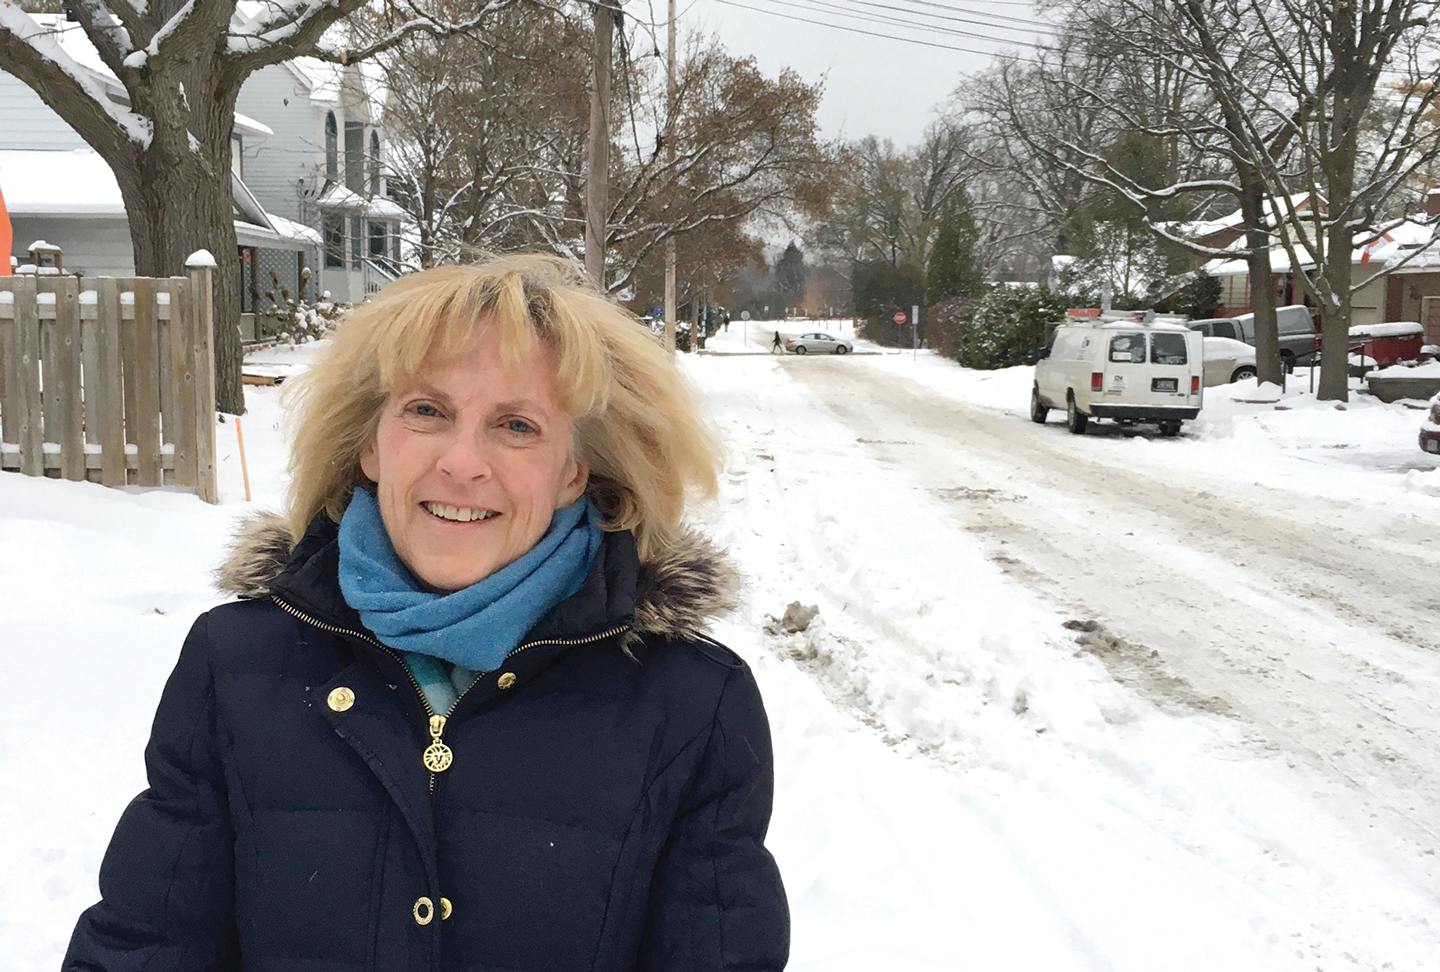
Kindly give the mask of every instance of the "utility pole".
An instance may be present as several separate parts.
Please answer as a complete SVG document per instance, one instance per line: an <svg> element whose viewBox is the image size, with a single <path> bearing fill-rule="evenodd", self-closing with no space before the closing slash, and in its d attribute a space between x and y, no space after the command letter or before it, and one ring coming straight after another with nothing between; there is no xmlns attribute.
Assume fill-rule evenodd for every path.
<svg viewBox="0 0 1440 972"><path fill-rule="evenodd" d="M613 54L613 30L618 17L618 8L609 6L620 0L598 0L595 7L594 23L593 79L587 165L585 256L586 273L602 291L606 291L605 264L605 247L607 236L610 91Z"/></svg>
<svg viewBox="0 0 1440 972"><path fill-rule="evenodd" d="M671 179L674 179L675 152L674 139L675 128L674 119L676 92L676 0L668 0L668 57L666 126L665 130L666 160ZM674 236L666 238L665 251L665 278L664 337L666 350L675 350L675 336L677 315L676 247Z"/></svg>

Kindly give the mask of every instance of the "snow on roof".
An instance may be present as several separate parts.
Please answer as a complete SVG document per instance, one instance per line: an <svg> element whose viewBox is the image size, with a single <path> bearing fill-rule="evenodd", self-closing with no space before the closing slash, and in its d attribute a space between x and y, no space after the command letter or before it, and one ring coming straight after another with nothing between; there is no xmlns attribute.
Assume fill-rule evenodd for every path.
<svg viewBox="0 0 1440 972"><path fill-rule="evenodd" d="M371 199L366 213L372 217L389 218L404 218L408 215L406 210L389 198L382 196L376 196Z"/></svg>
<svg viewBox="0 0 1440 972"><path fill-rule="evenodd" d="M270 222L278 234L282 237L310 243L317 246L322 245L322 236L316 229L301 223L273 214L268 214Z"/></svg>
<svg viewBox="0 0 1440 972"><path fill-rule="evenodd" d="M126 215L121 193L111 169L97 153L87 149L70 151L0 151L0 187L11 215L47 215L62 216L85 215Z"/></svg>
<svg viewBox="0 0 1440 972"><path fill-rule="evenodd" d="M88 149L70 151L0 150L0 189L4 194L7 208L12 216L89 217L126 217L123 198L112 171L98 154ZM262 239L320 244L320 237L316 230L261 210L260 215L269 225L256 225L245 220L236 220L237 232L245 232ZM241 182L232 178L232 189L248 203L255 202Z"/></svg>
<svg viewBox="0 0 1440 972"><path fill-rule="evenodd" d="M45 30L66 54L78 63L100 76L113 87L123 92L123 87L116 76L105 63L79 23L68 21L64 14L32 13L29 17Z"/></svg>
<svg viewBox="0 0 1440 972"><path fill-rule="evenodd" d="M269 136L274 135L274 130L266 125L239 112L235 112L235 129L246 134Z"/></svg>

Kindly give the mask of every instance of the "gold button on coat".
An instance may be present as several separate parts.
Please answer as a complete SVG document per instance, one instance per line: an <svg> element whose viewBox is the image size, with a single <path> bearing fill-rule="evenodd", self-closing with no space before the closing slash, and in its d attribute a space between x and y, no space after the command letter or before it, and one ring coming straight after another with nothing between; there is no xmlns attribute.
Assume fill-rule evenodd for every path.
<svg viewBox="0 0 1440 972"><path fill-rule="evenodd" d="M412 910L413 917L417 924L424 926L430 924L434 917L434 908L432 900L426 896L421 896L415 903Z"/></svg>
<svg viewBox="0 0 1440 972"><path fill-rule="evenodd" d="M499 676L497 683L498 687L503 690L512 687L516 681L516 675L512 672L505 672Z"/></svg>
<svg viewBox="0 0 1440 972"><path fill-rule="evenodd" d="M450 919L453 909L451 901L445 897L441 897L440 901L441 909L441 921Z"/></svg>
<svg viewBox="0 0 1440 972"><path fill-rule="evenodd" d="M341 686L332 690L327 697L327 704L334 712L344 712L350 709L355 701L355 694L350 688Z"/></svg>

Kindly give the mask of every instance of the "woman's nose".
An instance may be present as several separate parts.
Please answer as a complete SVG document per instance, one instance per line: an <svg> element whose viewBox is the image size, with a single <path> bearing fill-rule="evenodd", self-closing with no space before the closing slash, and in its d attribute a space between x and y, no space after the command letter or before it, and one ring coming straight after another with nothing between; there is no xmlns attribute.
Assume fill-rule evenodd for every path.
<svg viewBox="0 0 1440 972"><path fill-rule="evenodd" d="M466 481L488 478L492 470L487 447L483 437L471 434L458 434L450 438L439 458L437 465L440 471L454 479Z"/></svg>

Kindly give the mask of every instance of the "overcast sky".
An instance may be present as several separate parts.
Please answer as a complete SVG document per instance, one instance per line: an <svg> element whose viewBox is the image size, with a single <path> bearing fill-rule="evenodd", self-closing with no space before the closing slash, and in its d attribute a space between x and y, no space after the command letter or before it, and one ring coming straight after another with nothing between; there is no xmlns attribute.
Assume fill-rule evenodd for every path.
<svg viewBox="0 0 1440 972"><path fill-rule="evenodd" d="M1036 42L1033 8L1024 0L709 0L678 0L680 32L697 29L718 34L731 53L754 55L763 71L772 77L788 65L809 82L825 80L825 96L818 116L825 136L855 139L871 134L891 139L900 147L916 142L925 126L936 117L936 107L949 98L962 74L984 68L991 61L988 53ZM626 10L643 19L647 4L661 22L666 14L666 0L629 0ZM841 30L837 25L906 39L888 39Z"/></svg>

